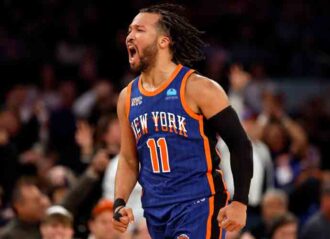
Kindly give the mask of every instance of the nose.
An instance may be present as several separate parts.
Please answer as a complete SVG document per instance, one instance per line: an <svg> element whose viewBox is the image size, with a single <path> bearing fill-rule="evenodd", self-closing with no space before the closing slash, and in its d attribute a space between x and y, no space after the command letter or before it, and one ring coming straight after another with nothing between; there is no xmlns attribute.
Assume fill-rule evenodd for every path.
<svg viewBox="0 0 330 239"><path fill-rule="evenodd" d="M133 40L134 38L134 34L132 30L130 33L129 32L126 38L126 41L127 43Z"/></svg>

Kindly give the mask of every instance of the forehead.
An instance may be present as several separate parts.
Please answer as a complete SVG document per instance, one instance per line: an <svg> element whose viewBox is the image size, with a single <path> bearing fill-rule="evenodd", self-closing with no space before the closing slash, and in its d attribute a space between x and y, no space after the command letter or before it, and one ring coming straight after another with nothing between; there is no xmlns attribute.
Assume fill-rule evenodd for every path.
<svg viewBox="0 0 330 239"><path fill-rule="evenodd" d="M143 26L147 27L154 26L156 25L160 17L160 15L156 13L139 13L139 14L135 16L135 17L130 25L130 27L137 26Z"/></svg>

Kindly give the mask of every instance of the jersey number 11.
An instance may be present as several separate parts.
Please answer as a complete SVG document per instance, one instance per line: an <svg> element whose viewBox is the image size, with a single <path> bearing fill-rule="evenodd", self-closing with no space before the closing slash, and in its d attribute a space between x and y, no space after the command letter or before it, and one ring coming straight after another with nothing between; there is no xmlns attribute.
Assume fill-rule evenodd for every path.
<svg viewBox="0 0 330 239"><path fill-rule="evenodd" d="M154 138L151 138L147 140L147 145L149 149L150 153L151 162L154 174L155 173L160 173L159 158L158 154L157 147L158 146L160 154L160 161L162 169L162 172L165 173L170 172L170 168L168 154L168 150L166 141L164 137L162 137L157 140L157 145Z"/></svg>

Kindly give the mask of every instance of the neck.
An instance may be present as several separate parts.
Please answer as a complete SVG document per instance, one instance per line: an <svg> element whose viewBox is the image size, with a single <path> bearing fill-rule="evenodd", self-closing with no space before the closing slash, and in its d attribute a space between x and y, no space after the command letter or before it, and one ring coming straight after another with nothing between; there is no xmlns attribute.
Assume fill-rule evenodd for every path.
<svg viewBox="0 0 330 239"><path fill-rule="evenodd" d="M159 61L155 62L154 66L151 67L147 69L141 73L141 77L143 84L145 84L149 87L153 88L157 88L159 86L170 77L170 76L177 66L174 62L168 59L168 60Z"/></svg>

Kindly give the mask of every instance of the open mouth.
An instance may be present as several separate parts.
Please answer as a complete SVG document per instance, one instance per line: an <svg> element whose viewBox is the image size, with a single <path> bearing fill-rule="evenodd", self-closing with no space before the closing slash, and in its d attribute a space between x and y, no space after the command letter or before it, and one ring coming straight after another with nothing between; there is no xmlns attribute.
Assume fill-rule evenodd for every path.
<svg viewBox="0 0 330 239"><path fill-rule="evenodd" d="M130 46L128 47L129 61L132 62L137 54L137 50L134 46Z"/></svg>

